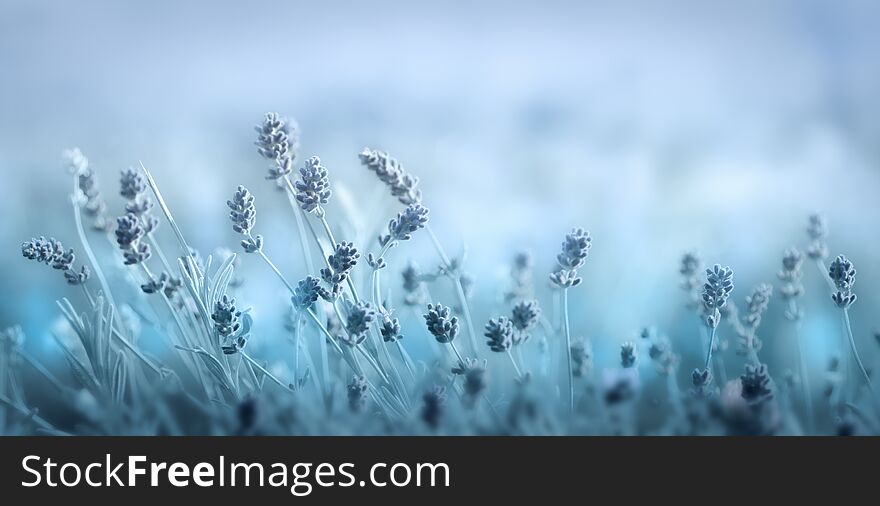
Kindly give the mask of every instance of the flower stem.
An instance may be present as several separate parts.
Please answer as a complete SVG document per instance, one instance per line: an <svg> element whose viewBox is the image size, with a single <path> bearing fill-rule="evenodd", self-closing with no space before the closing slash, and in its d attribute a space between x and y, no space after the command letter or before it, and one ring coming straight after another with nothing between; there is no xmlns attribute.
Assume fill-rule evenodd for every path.
<svg viewBox="0 0 880 506"><path fill-rule="evenodd" d="M464 366L465 362L462 356L455 345L454 342L450 341L449 343L453 351L458 359L460 364Z"/></svg>
<svg viewBox="0 0 880 506"><path fill-rule="evenodd" d="M468 305L461 282L460 275L451 272L452 263L432 229L430 224L426 224L425 228L445 268L450 273L465 320L468 327L469 337L469 341L475 355L478 351L476 339L476 334Z"/></svg>
<svg viewBox="0 0 880 506"><path fill-rule="evenodd" d="M848 308L843 308L843 318L852 354L872 395L874 395L874 392L870 377L862 361L855 344L854 337L848 312Z"/></svg>
<svg viewBox="0 0 880 506"><path fill-rule="evenodd" d="M456 275L453 280L458 297L468 329L469 341L475 355L478 355L478 348L476 340L476 334L468 303L461 282L460 276Z"/></svg>
<svg viewBox="0 0 880 506"><path fill-rule="evenodd" d="M291 284L288 282L284 276L271 260L270 260L261 249L257 251L260 256L264 261L273 271L282 282L289 291L291 295L295 295L295 291Z"/></svg>
<svg viewBox="0 0 880 506"><path fill-rule="evenodd" d="M816 261L816 265L822 276L832 291L836 291L836 287L834 281L830 277L828 270L825 264L823 259L819 258Z"/></svg>
<svg viewBox="0 0 880 506"><path fill-rule="evenodd" d="M708 370L711 364L712 353L714 345L715 337L716 337L717 325L711 327L707 353L704 369ZM752 349L750 343L750 350Z"/></svg>
<svg viewBox="0 0 880 506"><path fill-rule="evenodd" d="M814 422L812 400L811 391L809 384L807 365L805 353L799 329L799 325L795 322L795 337L797 345L799 360L800 375L803 399L806 413L805 414L808 429L811 435L814 433Z"/></svg>
<svg viewBox="0 0 880 506"><path fill-rule="evenodd" d="M516 374L518 378L522 378L522 374L511 352L510 348L509 347L506 351L507 356L509 357L510 361L514 368Z"/></svg>
<svg viewBox="0 0 880 506"><path fill-rule="evenodd" d="M572 359L571 340L568 297L568 287L563 290L563 320L564 332L566 340L567 366L567 371L569 391L569 415L571 416L574 411L574 384L572 366Z"/></svg>
<svg viewBox="0 0 880 506"><path fill-rule="evenodd" d="M406 352L399 339L395 341L395 343L402 360L406 367L412 380L415 380L415 372L410 362L411 359Z"/></svg>
<svg viewBox="0 0 880 506"><path fill-rule="evenodd" d="M306 264L307 269L309 273L314 273L314 267L311 255L305 236L305 230L304 226L302 212L295 200L296 193L294 188L288 177L284 176L284 180L287 192L288 200L296 219L300 244Z"/></svg>
<svg viewBox="0 0 880 506"><path fill-rule="evenodd" d="M243 358L245 358L249 363L272 381L288 392L293 392L289 386L285 384L253 359L242 350L239 352Z"/></svg>

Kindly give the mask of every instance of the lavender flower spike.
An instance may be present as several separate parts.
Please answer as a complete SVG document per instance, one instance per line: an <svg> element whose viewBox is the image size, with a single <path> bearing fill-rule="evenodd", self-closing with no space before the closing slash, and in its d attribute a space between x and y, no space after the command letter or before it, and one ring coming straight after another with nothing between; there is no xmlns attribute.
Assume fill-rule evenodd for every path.
<svg viewBox="0 0 880 506"><path fill-rule="evenodd" d="M429 211L427 208L418 204L410 205L389 222L388 229L388 234L379 236L379 242L381 246L393 247L394 244L411 239L411 234L422 228L427 224Z"/></svg>
<svg viewBox="0 0 880 506"><path fill-rule="evenodd" d="M726 305L729 296L733 289L732 277L733 273L729 267L725 267L715 264L712 268L706 270L707 280L703 287L702 300L706 316L706 323L709 328L717 328L721 318L720 310Z"/></svg>
<svg viewBox="0 0 880 506"><path fill-rule="evenodd" d="M830 279L833 281L837 291L832 294L832 299L838 307L845 309L852 305L857 299L856 294L852 291L855 280L856 271L852 263L843 255L838 255L831 264L828 271Z"/></svg>
<svg viewBox="0 0 880 506"><path fill-rule="evenodd" d="M331 195L327 170L321 163L320 159L316 156L312 156L306 162L304 167L300 169L300 179L295 182L296 193L295 197L303 211L313 213L319 216L323 216L323 210L321 206L327 204Z"/></svg>

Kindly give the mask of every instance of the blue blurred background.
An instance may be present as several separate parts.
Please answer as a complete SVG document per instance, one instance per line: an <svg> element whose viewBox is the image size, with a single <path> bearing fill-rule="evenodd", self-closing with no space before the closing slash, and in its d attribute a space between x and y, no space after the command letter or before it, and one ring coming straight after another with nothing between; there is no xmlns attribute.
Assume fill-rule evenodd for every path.
<svg viewBox="0 0 880 506"><path fill-rule="evenodd" d="M297 118L302 132L301 156L319 155L331 172L335 195L327 212L369 225L384 223L398 209L356 159L364 145L389 151L420 177L435 230L452 252L467 246L467 271L476 277L474 303L480 323L494 313L515 251L531 250L541 287L564 234L573 226L584 226L595 236L583 286L571 292L575 333L592 338L599 362L612 363L619 343L632 338L641 326L654 325L674 339L687 370L698 363L697 321L685 311L677 273L681 253L696 248L708 262L734 267L737 303L760 281L775 283L783 249L806 244L807 214L817 210L829 217L831 254L845 253L857 266L859 302L851 309L857 341L872 362L879 357L870 331L878 322L878 174L880 3L870 1L781 0L699 1L623 1L347 2L341 1L149 2L1 0L0 7L0 169L3 175L0 327L21 323L33 351L51 355L50 329L57 324L56 297L75 296L57 273L23 260L18 244L34 235L54 236L77 248L69 202L71 182L60 165L61 150L79 145L97 171L111 216L121 213L118 172L142 160L153 172L188 240L204 253L238 244L226 218L225 202L239 183L257 194L258 231L267 238L267 250L293 279L305 276L287 203L264 178L266 164L255 154L253 127L268 110ZM804 329L811 366L819 373L840 344L841 325L817 270L807 264ZM243 304L253 307L258 331L270 341L281 327L286 304L283 289L255 259L245 258ZM764 323L762 355L775 367L796 367L792 336L777 299ZM436 264L426 237L394 252L396 267L386 284L397 285L400 262L410 256L426 267ZM173 246L167 225L159 236Z"/></svg>

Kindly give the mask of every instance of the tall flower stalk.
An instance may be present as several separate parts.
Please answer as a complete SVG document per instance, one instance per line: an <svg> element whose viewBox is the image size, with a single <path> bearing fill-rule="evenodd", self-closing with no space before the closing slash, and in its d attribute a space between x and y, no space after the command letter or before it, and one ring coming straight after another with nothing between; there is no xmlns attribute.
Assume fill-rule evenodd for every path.
<svg viewBox="0 0 880 506"><path fill-rule="evenodd" d="M704 322L710 333L705 363L703 369L695 369L692 375L694 386L700 389L706 389L712 381L711 366L712 353L718 326L722 318L721 309L724 308L733 289L732 277L734 272L728 267L722 267L716 263L712 268L706 269L706 278L701 297L704 313Z"/></svg>
<svg viewBox="0 0 880 506"><path fill-rule="evenodd" d="M589 233L581 228L574 228L565 238L562 244L562 250L557 256L557 270L550 274L550 282L563 291L563 327L566 340L566 359L569 393L569 416L574 413L574 388L571 331L570 327L568 293L569 288L579 285L583 279L578 276L578 270L584 265L592 246L592 239Z"/></svg>
<svg viewBox="0 0 880 506"><path fill-rule="evenodd" d="M784 314L787 320L791 322L794 330L797 351L799 362L799 373L805 412L805 417L808 429L812 433L814 429L814 419L812 401L812 394L803 338L800 330L803 317L803 310L797 303L805 291L801 280L803 276L802 265L804 257L802 253L795 248L790 248L784 252L782 259L782 268L777 275L782 284L779 290L780 295L787 304L787 307Z"/></svg>
<svg viewBox="0 0 880 506"><path fill-rule="evenodd" d="M856 271L852 263L843 255L838 255L831 264L828 271L828 276L834 284L836 291L832 293L831 297L836 306L842 310L842 318L849 344L850 350L864 380L873 396L874 392L870 377L862 361L855 342L848 310L851 305L858 299L853 290L855 281Z"/></svg>

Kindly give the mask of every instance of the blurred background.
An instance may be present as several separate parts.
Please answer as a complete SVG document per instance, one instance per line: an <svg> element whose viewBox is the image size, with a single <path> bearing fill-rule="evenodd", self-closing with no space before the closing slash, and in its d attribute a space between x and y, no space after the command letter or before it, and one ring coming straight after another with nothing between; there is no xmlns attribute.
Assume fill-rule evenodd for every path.
<svg viewBox="0 0 880 506"><path fill-rule="evenodd" d="M293 280L306 275L288 205L265 177L266 163L255 154L253 128L269 110L297 119L302 133L300 158L318 154L329 170L335 194L328 211L331 221L352 220L371 227L385 222L399 209L356 158L364 145L388 151L419 177L435 230L450 252L467 251L466 269L475 279L473 302L479 325L502 308L499 301L514 253L525 249L535 256L535 279L542 290L563 236L574 225L591 230L595 244L572 300L575 333L592 339L599 364L614 362L619 343L633 338L642 326L653 325L674 340L686 372L699 363L698 322L686 309L677 271L682 253L696 248L707 263L730 265L735 271L734 299L740 304L757 282L774 283L785 247L806 247L807 215L817 210L829 218L831 254L846 253L858 270L858 301L851 311L858 344L873 364L880 356L871 331L879 323L877 232L880 228L878 149L880 134L879 2L830 0L650 1L355 1L143 2L2 0L0 7L0 169L3 175L0 327L22 324L32 351L51 357L56 346L48 336L58 320L57 297L77 297L57 273L22 259L19 244L35 235L54 236L79 250L69 200L72 183L60 164L62 149L79 146L97 173L111 217L121 213L118 172L141 161L150 168L190 243L206 254L221 246L237 249L224 204L239 183L257 195L257 231L266 238L266 250ZM817 269L807 262L804 330L810 367L819 375L842 342L840 320ZM242 305L253 306L258 333L270 342L282 327L286 296L272 275L251 257L244 259ZM796 367L793 337L776 299L760 332L771 368ZM427 270L437 263L425 236L396 250L386 284L397 288L404 259L413 257ZM173 249L173 236L164 224L159 236ZM548 313L551 301L545 290L540 295ZM375 241L357 245L373 252ZM109 253L107 241L95 248Z"/></svg>

